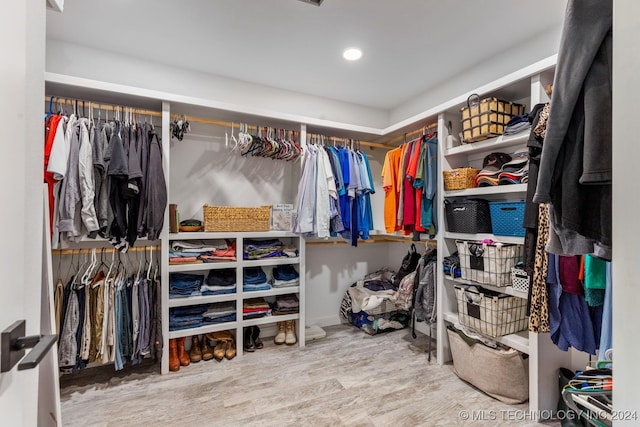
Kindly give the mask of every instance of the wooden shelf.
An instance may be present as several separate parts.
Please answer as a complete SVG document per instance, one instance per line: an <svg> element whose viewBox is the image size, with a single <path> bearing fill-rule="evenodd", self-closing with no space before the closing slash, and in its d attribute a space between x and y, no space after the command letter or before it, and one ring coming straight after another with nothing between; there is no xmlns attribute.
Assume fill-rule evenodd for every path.
<svg viewBox="0 0 640 427"><path fill-rule="evenodd" d="M191 328L173 331L169 331L169 339L181 338L182 337L187 337L195 335L200 335L208 333L213 332L236 329L238 326L238 321L234 322L227 322L202 326L195 328Z"/></svg>
<svg viewBox="0 0 640 427"><path fill-rule="evenodd" d="M501 287L487 284L483 284L468 280L460 278L454 278L444 275L445 280L446 280L462 284L472 285L481 287L512 296L520 298L527 299L528 297L528 292L516 290L511 286L507 286Z"/></svg>
<svg viewBox="0 0 640 427"><path fill-rule="evenodd" d="M274 288L269 290L259 291L243 291L242 295L243 299L265 297L270 296L292 294L298 294L300 290L298 286L290 286L292 287Z"/></svg>
<svg viewBox="0 0 640 427"><path fill-rule="evenodd" d="M522 194L523 198L527 191L527 184L512 184L510 185L501 185L485 187L468 188L460 190L452 190L444 191L444 197L457 197L480 196L487 196L507 194L512 195L510 194L517 195Z"/></svg>
<svg viewBox="0 0 640 427"><path fill-rule="evenodd" d="M520 332L499 337L486 337L496 341L513 348L525 354L529 354L529 334L527 330ZM443 315L444 320L450 323L454 324L459 323L457 313L451 312L444 312Z"/></svg>
<svg viewBox="0 0 640 427"><path fill-rule="evenodd" d="M168 272L183 272L204 271L220 269L231 268L236 268L238 265L238 261L215 261L217 262L199 263L177 264L170 264L168 268Z"/></svg>
<svg viewBox="0 0 640 427"><path fill-rule="evenodd" d="M444 156L467 155L484 152L495 151L500 151L510 147L526 144L530 135L530 131L524 131L517 134L508 136L503 135L493 138L478 142L465 144L446 150L444 150Z"/></svg>
<svg viewBox="0 0 640 427"><path fill-rule="evenodd" d="M491 234L485 233L476 234L466 233L461 233L445 232L444 237L448 239L465 240L469 241L470 240L477 241L479 240L490 239L496 242L515 244L524 244L524 237L508 236L499 236Z"/></svg>
<svg viewBox="0 0 640 427"><path fill-rule="evenodd" d="M293 237L299 237L295 233L282 231L267 231L263 232L191 232L169 233L169 240L203 240L226 239L249 238L249 239Z"/></svg>
<svg viewBox="0 0 640 427"><path fill-rule="evenodd" d="M236 293L230 293L228 294L215 295L205 296L194 296L178 298L169 298L169 307L180 307L193 305L206 304L216 303L223 302L235 302L236 298Z"/></svg>

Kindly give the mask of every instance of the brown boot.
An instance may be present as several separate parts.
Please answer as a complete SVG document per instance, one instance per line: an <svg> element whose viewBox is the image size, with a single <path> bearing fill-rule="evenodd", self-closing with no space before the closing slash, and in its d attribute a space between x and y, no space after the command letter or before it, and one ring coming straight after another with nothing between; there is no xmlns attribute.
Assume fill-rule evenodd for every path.
<svg viewBox="0 0 640 427"><path fill-rule="evenodd" d="M193 336L192 339L191 347L189 351L189 358L191 363L196 363L202 360L202 353L201 348L199 342L198 336Z"/></svg>
<svg viewBox="0 0 640 427"><path fill-rule="evenodd" d="M227 346L225 352L225 357L229 360L233 359L236 355L237 351L236 350L235 341L233 337L231 339L227 341Z"/></svg>
<svg viewBox="0 0 640 427"><path fill-rule="evenodd" d="M225 356L226 351L228 346L228 341L226 340L218 340L215 347L213 350L213 355L216 360L221 361Z"/></svg>
<svg viewBox="0 0 640 427"><path fill-rule="evenodd" d="M288 320L290 321L286 321L285 330L285 343L288 345L294 345L297 341L296 335L295 332L295 320Z"/></svg>
<svg viewBox="0 0 640 427"><path fill-rule="evenodd" d="M202 340L201 342L201 346L202 360L206 361L210 360L214 357L213 354L213 350L210 346L208 337L205 335Z"/></svg>
<svg viewBox="0 0 640 427"><path fill-rule="evenodd" d="M178 357L177 343L177 339L169 339L169 371L178 371L180 368L180 361Z"/></svg>
<svg viewBox="0 0 640 427"><path fill-rule="evenodd" d="M188 366L190 363L189 357L185 349L184 345L185 337L182 337L177 339L178 356L180 363L181 366Z"/></svg>

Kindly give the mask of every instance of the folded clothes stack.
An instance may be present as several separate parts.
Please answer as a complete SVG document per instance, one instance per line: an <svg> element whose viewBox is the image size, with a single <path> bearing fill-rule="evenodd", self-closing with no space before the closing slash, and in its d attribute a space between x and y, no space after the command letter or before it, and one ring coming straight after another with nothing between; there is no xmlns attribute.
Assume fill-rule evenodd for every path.
<svg viewBox="0 0 640 427"><path fill-rule="evenodd" d="M207 305L195 305L184 307L170 308L169 313L169 329L170 331L186 329L200 327L203 323L203 315L207 310Z"/></svg>
<svg viewBox="0 0 640 427"><path fill-rule="evenodd" d="M261 267L247 267L244 269L243 288L244 292L267 290L272 289L267 280L267 276Z"/></svg>
<svg viewBox="0 0 640 427"><path fill-rule="evenodd" d="M298 257L298 252L296 248L285 247L282 241L278 239L259 240L253 239L244 239L243 256L244 259L258 259L278 257Z"/></svg>
<svg viewBox="0 0 640 427"><path fill-rule="evenodd" d="M202 314L203 324L214 324L227 322L231 322L236 320L236 309L235 302L226 302L224 303L219 303L209 306L207 310Z"/></svg>
<svg viewBox="0 0 640 427"><path fill-rule="evenodd" d="M484 158L483 169L475 176L475 186L480 187L515 184L523 184L527 182L528 178L528 152L519 152L512 155L501 153L492 153Z"/></svg>
<svg viewBox="0 0 640 427"><path fill-rule="evenodd" d="M528 175L529 159L528 152L518 152L513 155L512 160L504 164L501 169L499 176L499 185L520 184L526 183L528 180Z"/></svg>
<svg viewBox="0 0 640 427"><path fill-rule="evenodd" d="M262 298L251 298L243 301L243 317L246 319L261 317L263 317L270 314L271 310L268 303Z"/></svg>
<svg viewBox="0 0 640 427"><path fill-rule="evenodd" d="M232 268L229 269L224 269L210 270L200 289L202 296L236 293L236 270Z"/></svg>
<svg viewBox="0 0 640 427"><path fill-rule="evenodd" d="M202 241L174 241L169 252L169 260L170 264L196 263L201 262L210 262L218 260L236 260L236 242L228 239L224 243L216 245Z"/></svg>
<svg viewBox="0 0 640 427"><path fill-rule="evenodd" d="M281 265L273 268L272 272L273 278L271 282L271 286L275 288L280 288L284 287L297 286L299 285L299 274L292 265Z"/></svg>
<svg viewBox="0 0 640 427"><path fill-rule="evenodd" d="M503 133L505 136L512 135L525 131L530 131L531 127L531 123L529 121L529 114L525 114L523 115L516 115L511 118L505 127Z"/></svg>
<svg viewBox="0 0 640 427"><path fill-rule="evenodd" d="M204 279L203 275L184 273L170 273L169 278L169 297L172 298L187 297L200 294L200 289Z"/></svg>
<svg viewBox="0 0 640 427"><path fill-rule="evenodd" d="M295 313L299 312L299 302L297 297L293 294L288 294L286 295L277 295L276 300L272 313L275 315L281 315Z"/></svg>

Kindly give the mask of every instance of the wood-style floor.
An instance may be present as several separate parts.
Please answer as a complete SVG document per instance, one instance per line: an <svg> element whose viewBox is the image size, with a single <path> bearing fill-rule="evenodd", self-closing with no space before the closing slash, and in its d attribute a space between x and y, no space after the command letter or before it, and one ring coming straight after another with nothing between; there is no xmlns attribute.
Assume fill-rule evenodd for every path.
<svg viewBox="0 0 640 427"><path fill-rule="evenodd" d="M199 362L164 376L159 374L158 366L144 366L114 374L112 367L88 369L78 374L61 377L62 419L64 426L401 426L502 426L506 425L539 426L536 422L504 419L518 415L514 410L527 410L527 404L507 405L484 394L458 379L452 371L452 366L437 366L434 356L430 365L427 360L427 338L420 334L414 341L409 329L373 336L369 336L349 325L326 327L327 338L309 342L304 350L294 346L275 346L271 340L265 339L265 348L233 360ZM475 421L461 418L462 411L475 412L476 417L484 410L486 419L496 415L497 420Z"/></svg>

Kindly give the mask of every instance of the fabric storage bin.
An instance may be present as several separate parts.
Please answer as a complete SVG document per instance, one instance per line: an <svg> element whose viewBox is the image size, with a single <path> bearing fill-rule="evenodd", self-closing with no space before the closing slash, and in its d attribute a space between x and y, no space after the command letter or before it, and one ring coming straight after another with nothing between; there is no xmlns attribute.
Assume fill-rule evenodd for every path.
<svg viewBox="0 0 640 427"><path fill-rule="evenodd" d="M471 167L464 168L459 168L443 171L444 186L445 190L457 190L469 188L473 188L476 175L478 174L479 170Z"/></svg>
<svg viewBox="0 0 640 427"><path fill-rule="evenodd" d="M463 133L463 142L476 142L503 134L504 128L512 116L524 114L525 105L502 100L492 97L479 100L478 95L471 95L467 102L467 106L461 109Z"/></svg>
<svg viewBox="0 0 640 427"><path fill-rule="evenodd" d="M489 203L485 200L480 199L454 200L445 199L445 207L447 226L447 231L461 233L491 233L492 229L491 222L491 217L489 207Z"/></svg>
<svg viewBox="0 0 640 427"><path fill-rule="evenodd" d="M486 243L475 241L456 240L456 244L459 254L462 279L469 280L484 284L489 284L497 286L507 286L511 284L511 269L519 262L523 255L523 246L514 244L492 243Z"/></svg>
<svg viewBox="0 0 640 427"><path fill-rule="evenodd" d="M460 323L488 336L495 337L511 334L527 329L528 323L526 313L527 303L526 299L468 285L455 285L458 313L458 319Z"/></svg>
<svg viewBox="0 0 640 427"><path fill-rule="evenodd" d="M206 205L203 206L204 227L204 232L241 231L269 231L270 227L271 213L271 206L250 207L212 206Z"/></svg>
<svg viewBox="0 0 640 427"><path fill-rule="evenodd" d="M516 404L524 402L529 399L529 373L528 358L524 358L522 354L514 349L502 350L491 348L477 341L468 342L460 336L458 332L448 329L447 331L453 362L454 372L458 377L474 386L490 396L507 404Z"/></svg>
<svg viewBox="0 0 640 427"><path fill-rule="evenodd" d="M528 292L530 284L530 279L527 273L524 269L519 266L512 267L512 286L514 290L525 292Z"/></svg>
<svg viewBox="0 0 640 427"><path fill-rule="evenodd" d="M523 224L525 205L525 201L520 201L516 202L491 202L489 203L493 235L524 237L525 235L525 230L522 224Z"/></svg>

